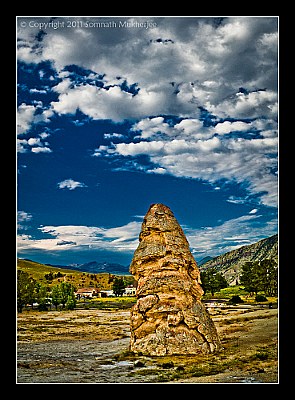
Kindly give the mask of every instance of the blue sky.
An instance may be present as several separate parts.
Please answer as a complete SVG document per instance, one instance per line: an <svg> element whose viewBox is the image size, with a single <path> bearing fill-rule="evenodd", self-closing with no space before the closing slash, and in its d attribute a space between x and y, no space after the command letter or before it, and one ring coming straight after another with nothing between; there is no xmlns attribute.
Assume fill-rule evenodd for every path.
<svg viewBox="0 0 295 400"><path fill-rule="evenodd" d="M169 206L186 234L193 254L197 261L206 256L215 256L277 233L278 193L278 17L97 17L17 17L17 170L18 256L40 262L66 265L91 261L114 262L128 265L138 244L138 238L143 218L151 204L160 202Z"/></svg>

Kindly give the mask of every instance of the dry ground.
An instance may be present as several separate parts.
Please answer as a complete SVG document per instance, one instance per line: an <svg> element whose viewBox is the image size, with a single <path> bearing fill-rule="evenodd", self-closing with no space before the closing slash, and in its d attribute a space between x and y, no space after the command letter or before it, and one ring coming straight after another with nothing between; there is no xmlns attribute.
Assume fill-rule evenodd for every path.
<svg viewBox="0 0 295 400"><path fill-rule="evenodd" d="M130 310L96 310L52 311L48 312L26 311L18 315L17 332L18 336L17 351L17 383L177 383L278 383L278 309L249 306L227 308L216 308L208 309L218 330L224 349L220 353L206 356L148 357L131 355L128 350L130 333L129 322Z"/></svg>

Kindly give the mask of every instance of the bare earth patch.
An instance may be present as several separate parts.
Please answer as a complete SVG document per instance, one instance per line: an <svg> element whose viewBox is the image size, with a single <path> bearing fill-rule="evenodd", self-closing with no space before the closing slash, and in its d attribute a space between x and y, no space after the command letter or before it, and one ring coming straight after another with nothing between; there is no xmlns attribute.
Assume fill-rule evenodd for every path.
<svg viewBox="0 0 295 400"><path fill-rule="evenodd" d="M278 383L278 309L251 307L214 308L209 311L216 326L224 348L220 353L204 356L169 356L157 357L135 356L129 352L130 330L129 322L130 310L99 310L95 309L67 311L52 311L48 312L26 311L18 315L17 372L17 383L180 383Z"/></svg>

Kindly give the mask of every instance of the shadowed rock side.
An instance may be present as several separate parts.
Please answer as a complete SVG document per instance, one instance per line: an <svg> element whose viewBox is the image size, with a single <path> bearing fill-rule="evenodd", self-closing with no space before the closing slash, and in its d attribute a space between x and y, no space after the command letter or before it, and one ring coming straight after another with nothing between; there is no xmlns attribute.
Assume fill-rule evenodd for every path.
<svg viewBox="0 0 295 400"><path fill-rule="evenodd" d="M131 333L130 350L136 353L158 356L173 354L193 354L214 352L220 350L221 344L215 326L206 309L200 300L203 293L200 283L200 272L189 248L189 244L181 228L170 209L162 204L153 204L149 209L143 221L142 228L139 238L139 244L134 254L130 269L138 283L137 292L137 301L131 311Z"/></svg>

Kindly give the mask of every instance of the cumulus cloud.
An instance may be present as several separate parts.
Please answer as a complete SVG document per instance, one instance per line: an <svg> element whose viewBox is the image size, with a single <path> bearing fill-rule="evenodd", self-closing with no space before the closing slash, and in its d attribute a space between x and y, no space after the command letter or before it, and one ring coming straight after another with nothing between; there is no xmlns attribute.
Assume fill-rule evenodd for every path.
<svg viewBox="0 0 295 400"><path fill-rule="evenodd" d="M33 146L41 146L42 143L40 138L31 138L27 141L28 143L28 145Z"/></svg>
<svg viewBox="0 0 295 400"><path fill-rule="evenodd" d="M32 137L28 139L17 139L17 152L21 153L25 153L30 152L37 154L38 153L48 153L52 152L47 141L44 141L50 134L46 132L42 132L36 137Z"/></svg>
<svg viewBox="0 0 295 400"><path fill-rule="evenodd" d="M95 119L112 119L116 122L128 117L137 117L136 113L129 115L130 109L136 106L131 103L137 103L137 101L134 102L132 94L122 91L118 86L110 88L109 90L90 85L85 85L81 86L77 86L60 95L57 102L52 102L52 109L59 114L75 114L78 109L85 114Z"/></svg>
<svg viewBox="0 0 295 400"><path fill-rule="evenodd" d="M278 100L276 91L266 90L260 90L247 93L242 93L238 92L216 105L209 102L206 103L207 110L221 117L246 118L270 117L275 118L277 117L278 106L277 102Z"/></svg>
<svg viewBox="0 0 295 400"><path fill-rule="evenodd" d="M52 87L52 90L60 94L67 93L71 85L71 80L67 78L64 78L63 80L56 85Z"/></svg>
<svg viewBox="0 0 295 400"><path fill-rule="evenodd" d="M51 60L61 80L54 90L60 94L58 101L53 103L53 109L58 113L71 112L78 107L94 118L114 118L115 120L127 118L141 118L153 115L178 114L184 117L198 117L198 106L206 108L220 117L228 115L238 118L256 116L261 111L265 117L276 114L277 68L277 36L278 22L276 17L231 17L227 18L189 17L153 17L149 19L157 25L152 29L88 29L82 26L78 29L46 29L46 35L38 36L38 23L49 22L49 18L37 16L31 29L23 29L19 23L19 59L27 63ZM64 67L75 64L97 73L105 75L103 79L105 86L113 84L123 77L130 84L137 84L140 90L136 96L131 96L116 87L107 90L86 86L79 88L70 86L68 74L64 72ZM105 21L109 18L82 18L81 21ZM135 18L112 18L113 22L131 21ZM250 92L240 95L238 88L242 85ZM54 20L67 23L71 18L58 17ZM23 18L19 20L30 23L30 19ZM138 22L146 19L137 17Z"/></svg>
<svg viewBox="0 0 295 400"><path fill-rule="evenodd" d="M79 187L88 187L84 183L76 181L70 178L71 179L66 179L58 183L57 185L59 189L64 189L73 190Z"/></svg>
<svg viewBox="0 0 295 400"><path fill-rule="evenodd" d="M172 91L169 86L162 91L150 90L143 88L135 95L129 92L122 90L120 86L115 86L108 88L94 86L89 84L77 85L68 89L60 94L58 100L51 103L51 110L59 114L75 114L78 109L86 115L94 119L111 119L117 122L127 119L139 119L145 116L157 114L160 110L164 115L176 111L181 115L185 116L190 114L199 115L199 111L196 106L187 102L183 102L175 96L173 110L167 102L167 97L172 96Z"/></svg>
<svg viewBox="0 0 295 400"><path fill-rule="evenodd" d="M163 117L155 117L151 118L145 118L134 124L131 130L136 132L139 134L134 138L145 139L150 139L154 138L158 139L162 136L166 139L187 138L191 140L198 139L208 139L212 137L214 133L213 128L207 127L205 128L200 120L195 118L183 119L178 123L174 125L169 124L165 122Z"/></svg>
<svg viewBox="0 0 295 400"><path fill-rule="evenodd" d="M17 132L18 134L22 134L26 132L30 127L34 117L35 111L35 107L32 105L28 105L24 103L23 103L18 107L17 116Z"/></svg>
<svg viewBox="0 0 295 400"><path fill-rule="evenodd" d="M251 124L250 123L246 123L242 121L236 121L232 122L228 121L226 121L217 124L214 129L215 132L219 134L226 134L235 131L245 131L249 130Z"/></svg>
<svg viewBox="0 0 295 400"><path fill-rule="evenodd" d="M246 132L246 131L254 133L258 133L264 137L278 137L278 124L276 119L263 118L258 118L249 122L241 121L225 121L217 123L214 128L214 132L220 135L238 131L239 132Z"/></svg>
<svg viewBox="0 0 295 400"><path fill-rule="evenodd" d="M32 124L37 124L43 122L49 122L50 118L53 114L53 110L48 108L48 109L43 108L42 102L38 102L34 105L22 103L18 108L17 111L17 134L20 135L26 134L31 128Z"/></svg>

